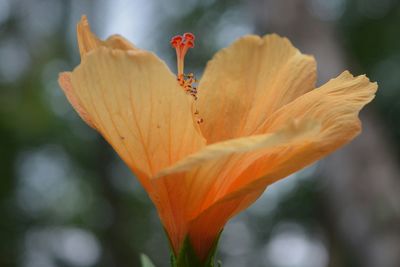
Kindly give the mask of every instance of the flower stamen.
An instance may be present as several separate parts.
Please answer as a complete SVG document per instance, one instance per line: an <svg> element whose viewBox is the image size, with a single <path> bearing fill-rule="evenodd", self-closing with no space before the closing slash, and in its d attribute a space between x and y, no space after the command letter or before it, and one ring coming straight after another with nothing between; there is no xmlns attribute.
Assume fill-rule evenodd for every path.
<svg viewBox="0 0 400 267"><path fill-rule="evenodd" d="M184 58L186 54L189 49L194 47L194 43L195 37L192 33L186 33L182 36L178 35L173 37L170 42L173 48L174 47L175 48L177 57L177 61L178 69L177 68L178 74L178 79L179 77L183 78L184 72Z"/></svg>
<svg viewBox="0 0 400 267"><path fill-rule="evenodd" d="M197 98L197 87L193 84L197 82L197 81L193 73L185 74L184 71L184 58L187 53L189 49L194 47L194 42L195 38L194 34L190 33L186 33L182 35L184 36L179 35L172 37L170 43L173 48L175 48L177 57L177 80L180 86L189 94L193 97L196 102ZM199 115L197 108L195 108L194 114L197 118L197 123L202 123L203 119Z"/></svg>

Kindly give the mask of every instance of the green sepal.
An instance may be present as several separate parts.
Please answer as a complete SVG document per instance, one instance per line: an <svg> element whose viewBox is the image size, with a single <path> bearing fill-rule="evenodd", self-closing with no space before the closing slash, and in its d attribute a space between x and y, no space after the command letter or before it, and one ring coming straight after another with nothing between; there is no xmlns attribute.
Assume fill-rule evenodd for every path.
<svg viewBox="0 0 400 267"><path fill-rule="evenodd" d="M155 266L151 261L148 256L144 255L146 254L142 254L140 255L141 267L155 267Z"/></svg>
<svg viewBox="0 0 400 267"><path fill-rule="evenodd" d="M214 243L207 258L203 261L200 260L196 254L190 242L189 237L186 237L180 251L176 257L173 252L171 254L171 266L174 267L221 267L221 262L215 263L215 256L220 235L220 233L214 242Z"/></svg>

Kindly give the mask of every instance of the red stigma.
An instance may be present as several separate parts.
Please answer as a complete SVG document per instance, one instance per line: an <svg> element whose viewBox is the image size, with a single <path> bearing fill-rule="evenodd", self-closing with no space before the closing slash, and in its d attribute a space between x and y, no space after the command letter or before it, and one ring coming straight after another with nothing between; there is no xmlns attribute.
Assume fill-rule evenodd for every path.
<svg viewBox="0 0 400 267"><path fill-rule="evenodd" d="M191 40L187 40L185 43L186 46L190 48L193 48L194 46L194 42Z"/></svg>
<svg viewBox="0 0 400 267"><path fill-rule="evenodd" d="M193 41L195 38L194 34L190 33L185 33L183 36L185 40L189 41Z"/></svg>
<svg viewBox="0 0 400 267"><path fill-rule="evenodd" d="M171 47L177 48L182 43L183 37L178 35L173 37L172 36L170 43L173 46Z"/></svg>
<svg viewBox="0 0 400 267"><path fill-rule="evenodd" d="M194 34L190 33L186 33L182 35L184 36L178 35L172 37L170 43L172 47L178 49L177 52L180 56L184 56L188 49L189 48L193 48L194 46L194 42L195 38Z"/></svg>

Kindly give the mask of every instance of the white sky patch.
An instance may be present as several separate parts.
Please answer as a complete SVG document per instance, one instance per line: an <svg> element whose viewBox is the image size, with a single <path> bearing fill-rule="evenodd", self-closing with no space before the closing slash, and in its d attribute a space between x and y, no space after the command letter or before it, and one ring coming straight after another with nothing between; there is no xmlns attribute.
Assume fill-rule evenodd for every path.
<svg viewBox="0 0 400 267"><path fill-rule="evenodd" d="M292 193L303 180L310 179L316 170L317 163L306 168L276 182L269 186L262 196L246 211L253 215L258 216L264 216L273 212L274 212L281 200L285 198L288 194Z"/></svg>
<svg viewBox="0 0 400 267"><path fill-rule="evenodd" d="M31 59L27 49L23 44L16 39L9 38L8 40L3 38L0 42L0 59L1 57L0 66L0 82L7 82L9 83L17 81L27 70L31 62Z"/></svg>
<svg viewBox="0 0 400 267"><path fill-rule="evenodd" d="M282 223L276 227L270 242L266 245L265 252L265 262L266 266L287 267L300 267L304 266L313 267L327 267L329 260L329 255L324 243L319 239L308 235L304 229L299 225L292 223Z"/></svg>
<svg viewBox="0 0 400 267"><path fill-rule="evenodd" d="M122 35L139 47L144 48L147 42L146 41L150 34L150 28L154 25L153 21L157 19L157 14L154 14L153 2L146 0L129 1L127 0L115 0L111 1L107 1L104 7L107 18L103 19L108 23L103 27L105 36L107 36L118 33Z"/></svg>
<svg viewBox="0 0 400 267"><path fill-rule="evenodd" d="M26 234L24 240L24 246L22 256L22 267L55 267L60 265L56 264L61 260L64 267L67 262L68 266L85 267L95 266L99 259L101 254L101 247L99 242L95 236L90 232L81 228L67 227L46 227L42 228L34 228L29 230Z"/></svg>
<svg viewBox="0 0 400 267"><path fill-rule="evenodd" d="M81 211L85 207L81 204L86 200L90 200L88 192L82 192L82 185L75 177L77 176L73 169L70 161L67 155L61 147L50 144L36 149L24 151L20 154L16 163L17 174L18 176L17 183L16 200L19 207L28 215L35 217L45 214L51 214L52 218L57 218L63 220L73 216Z"/></svg>
<svg viewBox="0 0 400 267"><path fill-rule="evenodd" d="M0 1L0 24L7 20L9 17L11 13L11 2L8 0L4 0Z"/></svg>
<svg viewBox="0 0 400 267"><path fill-rule="evenodd" d="M216 26L217 40L216 40L218 48L222 48L227 46L231 44L231 43L244 35L250 34L254 32L254 27L252 22L249 16L246 16L248 13L244 11L242 6L237 8L231 9L225 12L222 16L219 22Z"/></svg>

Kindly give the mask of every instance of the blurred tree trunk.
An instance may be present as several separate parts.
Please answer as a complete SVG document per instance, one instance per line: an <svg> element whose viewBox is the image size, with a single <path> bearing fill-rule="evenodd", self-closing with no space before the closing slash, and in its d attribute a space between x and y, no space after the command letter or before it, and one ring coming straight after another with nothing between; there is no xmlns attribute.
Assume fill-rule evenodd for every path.
<svg viewBox="0 0 400 267"><path fill-rule="evenodd" d="M323 175L327 180L327 190L324 195L327 218L332 228L329 238L334 240L331 244L337 244L343 241L346 247L339 250L344 250L354 259L357 266L370 267L400 267L400 194L400 187L399 172L394 154L390 147L390 143L380 119L373 113L373 107L369 106L366 111L362 111L363 133L353 142L325 160L321 169ZM250 0L256 19L257 28L260 33L273 32L286 36L304 53L313 54L316 58L319 66L318 70L319 84L336 76L347 68L347 60L338 42L340 38L335 31L335 21L321 20L313 9L318 2L322 5L323 1L289 0L274 1L270 0ZM330 266L343 266L343 259L336 259L337 251L331 251Z"/></svg>

